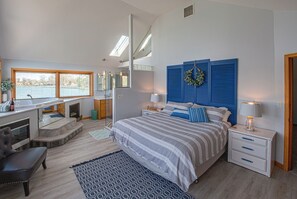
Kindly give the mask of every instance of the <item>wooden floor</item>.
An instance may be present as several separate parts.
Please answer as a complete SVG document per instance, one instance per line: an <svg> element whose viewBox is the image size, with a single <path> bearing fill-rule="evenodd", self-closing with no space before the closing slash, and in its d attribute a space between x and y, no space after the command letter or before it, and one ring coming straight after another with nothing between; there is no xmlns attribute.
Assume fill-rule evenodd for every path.
<svg viewBox="0 0 297 199"><path fill-rule="evenodd" d="M88 134L88 131L94 130L103 127L103 122L99 123L91 120L84 120L84 131L64 145L56 148L49 149L48 154L47 163L48 169L43 170L41 166L30 181L30 196L26 198L42 199L40 198L48 199L52 198L59 199L68 199L85 198L81 188L72 169L68 168L72 165L85 161L119 150L116 145L111 139L97 141ZM226 198L243 199L259 198L264 199L297 199L297 176L292 173L287 173L277 168L275 168L271 178L264 176L240 167L236 165L226 162L226 157L224 156L219 160L200 178L200 182L191 186L189 193L199 199L222 199ZM0 198L4 199L25 198L22 185L20 184L15 184L11 185L2 185L0 188Z"/></svg>

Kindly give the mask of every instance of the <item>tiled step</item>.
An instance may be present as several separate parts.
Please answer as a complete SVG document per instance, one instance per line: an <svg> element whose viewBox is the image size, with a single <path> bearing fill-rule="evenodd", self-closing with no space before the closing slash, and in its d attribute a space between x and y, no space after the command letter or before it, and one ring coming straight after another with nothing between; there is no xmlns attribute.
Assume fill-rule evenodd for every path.
<svg viewBox="0 0 297 199"><path fill-rule="evenodd" d="M70 130L74 128L77 124L77 123L75 118L64 118L60 120L48 125L43 127L39 129L39 136L44 137L56 137L62 135L66 133Z"/></svg>
<svg viewBox="0 0 297 199"><path fill-rule="evenodd" d="M55 136L46 137L41 135L38 137L32 140L31 139L31 144L33 147L40 146L45 146L49 148L50 148L62 145L64 144L76 135L83 130L83 124L81 123L76 123L75 121L75 125L70 129L65 130L65 126L62 127L63 131L63 133ZM61 129L57 129L52 132L59 131L59 133Z"/></svg>

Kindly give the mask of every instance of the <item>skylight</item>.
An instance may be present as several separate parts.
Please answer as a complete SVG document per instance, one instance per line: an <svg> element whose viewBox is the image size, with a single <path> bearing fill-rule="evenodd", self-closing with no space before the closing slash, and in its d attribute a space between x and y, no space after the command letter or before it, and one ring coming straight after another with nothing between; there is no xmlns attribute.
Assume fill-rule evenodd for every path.
<svg viewBox="0 0 297 199"><path fill-rule="evenodd" d="M115 47L110 54L110 56L113 56L120 57L123 52L127 47L129 43L129 37L122 35L118 42L117 43Z"/></svg>
<svg viewBox="0 0 297 199"><path fill-rule="evenodd" d="M149 34L146 38L141 47L139 51L143 50L146 46L150 40L152 36L152 34Z"/></svg>

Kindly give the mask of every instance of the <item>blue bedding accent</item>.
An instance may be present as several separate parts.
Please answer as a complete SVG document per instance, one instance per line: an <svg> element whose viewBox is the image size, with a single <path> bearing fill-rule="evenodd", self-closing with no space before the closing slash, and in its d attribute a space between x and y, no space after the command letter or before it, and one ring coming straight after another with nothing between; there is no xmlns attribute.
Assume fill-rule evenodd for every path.
<svg viewBox="0 0 297 199"><path fill-rule="evenodd" d="M171 116L178 117L186 119L189 119L189 111L188 110L178 109L174 109L172 113L171 112Z"/></svg>
<svg viewBox="0 0 297 199"><path fill-rule="evenodd" d="M201 105L221 107L226 107L232 113L229 118L229 122L233 125L237 123L237 97L238 59L232 59L215 61L211 61L208 59L203 60L196 60L196 66L204 72L205 76L205 80L204 84L199 87L189 86L184 80L184 72L194 67L194 61L189 61L179 65L169 66L167 68L167 101L182 102L191 102L196 103Z"/></svg>
<svg viewBox="0 0 297 199"><path fill-rule="evenodd" d="M200 107L198 108L190 108L189 111L189 118L190 122L209 122L209 120L208 116L206 112L206 108L204 107Z"/></svg>

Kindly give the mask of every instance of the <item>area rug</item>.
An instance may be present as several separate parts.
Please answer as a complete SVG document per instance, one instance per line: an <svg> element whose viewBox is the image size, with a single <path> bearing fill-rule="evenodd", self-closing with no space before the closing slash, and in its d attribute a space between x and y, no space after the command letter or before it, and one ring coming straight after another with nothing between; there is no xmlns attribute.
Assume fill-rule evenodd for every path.
<svg viewBox="0 0 297 199"><path fill-rule="evenodd" d="M105 139L109 137L110 135L110 131L106 129L99 129L101 130L90 131L89 133L94 139L99 140Z"/></svg>
<svg viewBox="0 0 297 199"><path fill-rule="evenodd" d="M194 199L193 197L181 190L178 186L171 182L145 168L122 151L119 151L108 155L73 166L72 167L81 186L87 199L91 198L110 199L114 198L143 199L147 198L168 199Z"/></svg>

